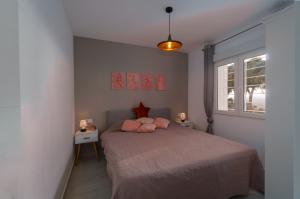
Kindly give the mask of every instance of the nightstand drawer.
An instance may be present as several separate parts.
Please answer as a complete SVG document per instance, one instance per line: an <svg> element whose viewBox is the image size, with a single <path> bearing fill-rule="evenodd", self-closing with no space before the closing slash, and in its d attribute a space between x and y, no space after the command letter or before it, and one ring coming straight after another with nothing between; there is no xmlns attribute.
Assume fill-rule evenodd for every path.
<svg viewBox="0 0 300 199"><path fill-rule="evenodd" d="M179 121L176 121L177 124L183 127L186 127L193 128L193 123L190 121L187 120L183 122Z"/></svg>
<svg viewBox="0 0 300 199"><path fill-rule="evenodd" d="M88 143L93 142L97 142L98 140L98 133L86 133L84 134L80 134L75 136L75 144Z"/></svg>

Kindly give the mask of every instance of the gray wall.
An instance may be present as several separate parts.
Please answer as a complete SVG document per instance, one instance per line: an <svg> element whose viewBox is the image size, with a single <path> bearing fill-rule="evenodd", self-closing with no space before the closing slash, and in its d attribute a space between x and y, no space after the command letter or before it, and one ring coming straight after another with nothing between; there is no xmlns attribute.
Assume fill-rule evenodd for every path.
<svg viewBox="0 0 300 199"><path fill-rule="evenodd" d="M129 110L135 106L141 101L147 106L156 108L165 107L171 108L173 116L178 112L187 111L188 91L187 93L188 83L188 58L186 53L168 53L162 52L157 49L117 43L83 38L75 37L74 41L75 77L75 92L76 124L77 128L80 119L89 118L93 118L96 124L101 130L105 128L107 111L120 109L125 110ZM148 72L154 74L161 73L166 75L167 81L167 91L158 91L154 89L150 91L145 91L140 89L136 91L126 90L111 90L111 73L115 71L126 72Z"/></svg>
<svg viewBox="0 0 300 199"><path fill-rule="evenodd" d="M300 123L296 122L296 129L298 129L295 134L294 141L294 159L295 157L294 164L294 198L300 198L300 191L299 187L300 183L300 157L298 153L300 150L300 133L299 131L300 127ZM299 86L296 86L296 99L295 101L297 102L296 109L296 115L295 117L299 119L297 121L299 121L300 111L300 90ZM300 64L300 56L296 56L296 64L298 67L296 67L294 76L296 76L295 78L296 80L295 85L300 85L300 77L299 79L300 70L299 66ZM298 1L299 2L295 2L295 19L300 19L300 2ZM296 55L300 55L300 37L296 36L295 38L296 42L295 43L296 47L295 52ZM300 35L300 21L298 20L294 20L296 24L296 30L295 35L299 35Z"/></svg>

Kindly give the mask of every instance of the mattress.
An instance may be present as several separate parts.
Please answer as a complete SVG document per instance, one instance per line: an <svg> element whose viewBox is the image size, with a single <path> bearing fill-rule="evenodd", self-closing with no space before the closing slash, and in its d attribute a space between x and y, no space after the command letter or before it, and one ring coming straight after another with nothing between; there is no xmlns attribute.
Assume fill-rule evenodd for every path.
<svg viewBox="0 0 300 199"><path fill-rule="evenodd" d="M107 169L113 185L112 195L111 199L223 199L227 199L233 196L240 195L247 195L251 187L263 193L264 187L264 171L262 166L254 149L242 144L203 132L179 126L173 124L167 129L159 129L152 133L142 133L120 132L116 126L109 129L101 135L102 144L107 161Z"/></svg>

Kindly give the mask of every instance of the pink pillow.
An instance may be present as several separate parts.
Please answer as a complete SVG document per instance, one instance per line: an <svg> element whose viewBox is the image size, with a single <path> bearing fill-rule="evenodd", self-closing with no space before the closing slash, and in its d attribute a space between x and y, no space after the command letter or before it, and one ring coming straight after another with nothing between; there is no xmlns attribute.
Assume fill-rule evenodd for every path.
<svg viewBox="0 0 300 199"><path fill-rule="evenodd" d="M151 133L155 131L156 127L156 125L154 124L144 124L140 126L136 131L136 132L141 133Z"/></svg>
<svg viewBox="0 0 300 199"><path fill-rule="evenodd" d="M131 132L135 132L141 125L142 124L138 121L132 120L125 120L122 125L121 129L122 131Z"/></svg>
<svg viewBox="0 0 300 199"><path fill-rule="evenodd" d="M158 118L155 118L154 123L158 129L159 128L165 129L169 127L168 126L170 122L168 119L162 118L161 117L157 117Z"/></svg>

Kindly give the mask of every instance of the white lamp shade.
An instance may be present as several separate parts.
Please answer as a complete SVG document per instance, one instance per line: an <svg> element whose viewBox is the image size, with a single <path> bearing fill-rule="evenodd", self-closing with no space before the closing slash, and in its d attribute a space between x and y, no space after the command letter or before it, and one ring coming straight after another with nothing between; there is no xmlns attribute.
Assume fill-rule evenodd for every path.
<svg viewBox="0 0 300 199"><path fill-rule="evenodd" d="M182 120L186 120L186 113L179 113L179 118Z"/></svg>
<svg viewBox="0 0 300 199"><path fill-rule="evenodd" d="M81 120L80 123L80 128L84 129L85 128L87 127L87 121L85 120Z"/></svg>

